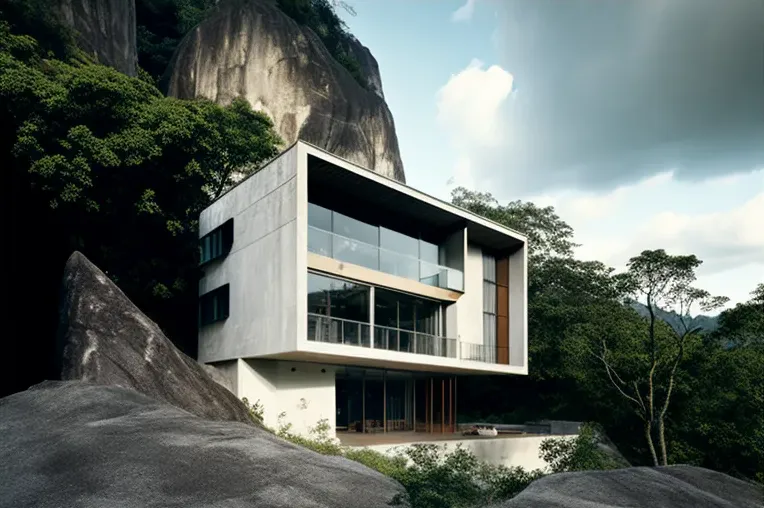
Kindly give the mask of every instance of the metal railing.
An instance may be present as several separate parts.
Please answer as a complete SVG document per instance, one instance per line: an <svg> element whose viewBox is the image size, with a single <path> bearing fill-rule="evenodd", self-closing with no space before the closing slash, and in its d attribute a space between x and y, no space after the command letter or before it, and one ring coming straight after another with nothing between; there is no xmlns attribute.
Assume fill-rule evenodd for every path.
<svg viewBox="0 0 764 508"><path fill-rule="evenodd" d="M499 347L490 345L466 343L461 342L461 360L475 361L494 364L508 364L509 354L508 347Z"/></svg>
<svg viewBox="0 0 764 508"><path fill-rule="evenodd" d="M375 348L450 358L456 358L457 348L457 340L424 333L390 327L374 325L374 346Z"/></svg>
<svg viewBox="0 0 764 508"><path fill-rule="evenodd" d="M409 353L450 358L457 358L457 340L413 331L374 325L374 348ZM366 347L372 347L371 340L371 325L368 323L310 313L308 313L308 340L312 341Z"/></svg>
<svg viewBox="0 0 764 508"><path fill-rule="evenodd" d="M370 347L370 325L367 323L316 314L308 314L308 340L329 343Z"/></svg>
<svg viewBox="0 0 764 508"><path fill-rule="evenodd" d="M308 227L308 250L311 252L386 273L418 281L428 285L438 287L460 291L464 290L464 276L462 271L422 260L416 257L403 254L311 226Z"/></svg>

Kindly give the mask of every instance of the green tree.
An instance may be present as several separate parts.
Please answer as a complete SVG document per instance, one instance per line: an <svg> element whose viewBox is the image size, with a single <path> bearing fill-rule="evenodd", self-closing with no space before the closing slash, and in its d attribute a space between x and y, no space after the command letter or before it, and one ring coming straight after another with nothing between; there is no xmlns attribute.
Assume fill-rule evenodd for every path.
<svg viewBox="0 0 764 508"><path fill-rule="evenodd" d="M366 88L368 83L359 62L352 50L355 40L348 30L347 26L336 13L336 8L340 7L352 16L356 15L355 9L349 4L340 0L277 0L277 4L282 11L299 24L306 26L315 32L334 59L349 72L359 85Z"/></svg>
<svg viewBox="0 0 764 508"><path fill-rule="evenodd" d="M201 22L213 7L217 4L217 0L136 0L136 13L137 25L136 29L138 60L141 67L158 83L166 72L175 50L185 34Z"/></svg>
<svg viewBox="0 0 764 508"><path fill-rule="evenodd" d="M757 344L764 344L764 283L760 283L751 293L751 299L747 302L738 304L733 308L722 313L719 317L719 326L713 337L724 341L727 346L736 347Z"/></svg>
<svg viewBox="0 0 764 508"><path fill-rule="evenodd" d="M572 257L574 249L578 245L573 242L573 229L558 216L553 207L538 207L534 204L529 202L515 201L510 202L506 205L502 205L489 193L471 191L463 187L458 187L451 192L451 203L460 207L524 234L529 238L529 259L532 266L551 257Z"/></svg>
<svg viewBox="0 0 764 508"><path fill-rule="evenodd" d="M184 101L165 97L151 84L103 66L57 60L33 38L10 31L13 23L0 23L0 110L3 118L0 151L12 181L14 206L12 243L17 246L19 267L28 266L18 287L39 303L39 287L48 287L51 282L37 282L36 276L57 280L66 257L78 248L112 277L122 289L189 353L195 353L196 323L187 317L195 315L198 272L197 223L199 212L236 180L276 154L280 142L269 119L240 99L225 108L205 100ZM55 317L55 302L48 308Z"/></svg>
<svg viewBox="0 0 764 508"><path fill-rule="evenodd" d="M677 460L698 465L764 483L764 377L760 374L764 361L764 322L763 287L760 283L753 292L751 299L721 313L719 317L720 325L701 349L691 360L692 376L685 391L680 395L681 416L670 439L677 450Z"/></svg>
<svg viewBox="0 0 764 508"><path fill-rule="evenodd" d="M589 353L601 363L609 381L622 397L631 404L643 422L644 436L654 464L668 465L668 452L665 435L666 418L677 379L677 374L689 348L697 347L701 344L699 328L689 328L689 314L696 303L705 313L726 304L727 298L711 296L707 291L692 287L696 277L695 272L702 262L694 255L669 255L663 250L647 250L629 260L627 273L620 279L632 295L645 298L649 313L647 334L636 338L627 334L618 340L605 334L590 342L588 348ZM683 328L677 330L667 326L656 318L656 308L675 309L680 318ZM660 461L654 445L653 433L656 424L660 451Z"/></svg>

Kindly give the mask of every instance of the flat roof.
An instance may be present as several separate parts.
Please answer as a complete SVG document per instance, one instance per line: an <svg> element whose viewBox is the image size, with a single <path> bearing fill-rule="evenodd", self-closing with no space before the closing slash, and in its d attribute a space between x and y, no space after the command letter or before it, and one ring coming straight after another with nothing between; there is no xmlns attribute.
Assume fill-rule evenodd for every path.
<svg viewBox="0 0 764 508"><path fill-rule="evenodd" d="M349 161L326 150L303 140L298 140L219 196L215 201L232 191L251 176L266 168L274 161L299 144L307 149L308 155L320 160L318 164L309 165L309 174L319 173L323 185L340 187L346 191L363 197L364 201L371 206L381 206L385 208L397 210L416 217L436 227L446 229L466 226L470 240L485 247L500 251L515 251L528 241L526 236L501 224L418 190L403 183Z"/></svg>
<svg viewBox="0 0 764 508"><path fill-rule="evenodd" d="M404 212L438 228L444 229L466 227L470 240L483 246L500 251L514 251L527 242L526 236L500 224L415 189L403 183L357 165L304 141L297 141L308 148L308 154L318 160L311 164L310 158L308 166L309 175L319 176L322 186L341 188L346 192L361 196L370 207L377 206Z"/></svg>

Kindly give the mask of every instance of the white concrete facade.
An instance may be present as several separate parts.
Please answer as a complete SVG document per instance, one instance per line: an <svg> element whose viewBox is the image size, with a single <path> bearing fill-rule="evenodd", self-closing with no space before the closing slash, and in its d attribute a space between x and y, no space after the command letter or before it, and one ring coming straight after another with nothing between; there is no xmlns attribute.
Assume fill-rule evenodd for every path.
<svg viewBox="0 0 764 508"><path fill-rule="evenodd" d="M298 142L256 173L239 184L203 211L200 217L200 237L205 235L229 219L234 219L234 234L232 248L226 256L205 266L199 288L200 296L224 284L230 284L230 316L225 320L202 327L199 335L198 360L204 363L224 362L239 359L275 358L343 364L350 358L360 365L379 367L387 362L401 368L460 373L527 374L527 269L526 238L499 225L333 156L303 142ZM481 246L471 238L469 227L477 226L517 241L520 248L510 255L509 341L510 361L505 365L449 358L310 341L307 336L308 221L308 156L315 157L363 178L382 188L398 192L465 221L469 226L449 237L448 244L460 246L463 254L453 262L464 271L464 289L445 309L448 336L462 343L482 344L482 281Z"/></svg>
<svg viewBox="0 0 764 508"><path fill-rule="evenodd" d="M233 218L233 236L228 253L203 265L199 286L199 297L228 284L228 316L199 328L198 361L217 366L236 396L263 404L266 425L275 428L288 422L295 433L306 434L322 420L328 420L333 430L337 411L335 399L335 371L345 366L439 374L527 374L527 239L521 234L338 158L300 141L244 180L202 212L199 224L201 238ZM438 287L320 256L308 250L309 178L321 178L327 165L336 179L345 175L367 193L389 195L409 206L411 215L421 221L422 209L450 228L444 234L437 262L463 273L463 290L459 291ZM308 340L308 275L309 271L379 288L389 289L441 302L446 337L456 340L456 355L447 357L375 348L372 316L370 347ZM502 364L462 359L462 344L486 345L483 335L483 253L500 249L508 259L508 361Z"/></svg>

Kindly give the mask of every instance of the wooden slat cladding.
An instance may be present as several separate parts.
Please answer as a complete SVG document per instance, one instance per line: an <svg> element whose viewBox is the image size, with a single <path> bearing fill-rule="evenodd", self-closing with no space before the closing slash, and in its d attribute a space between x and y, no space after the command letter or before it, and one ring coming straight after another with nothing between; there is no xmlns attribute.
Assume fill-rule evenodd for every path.
<svg viewBox="0 0 764 508"><path fill-rule="evenodd" d="M497 359L499 364L509 365L509 257L503 257L496 260L496 279L497 301Z"/></svg>

